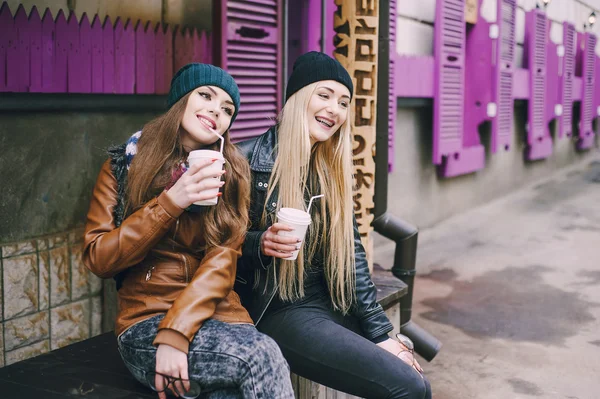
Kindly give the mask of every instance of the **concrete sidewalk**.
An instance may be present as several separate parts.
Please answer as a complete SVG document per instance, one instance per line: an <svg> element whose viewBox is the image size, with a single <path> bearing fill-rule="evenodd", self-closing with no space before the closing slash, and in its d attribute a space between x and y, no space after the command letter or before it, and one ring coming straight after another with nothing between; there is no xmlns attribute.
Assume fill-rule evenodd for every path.
<svg viewBox="0 0 600 399"><path fill-rule="evenodd" d="M431 363L421 362L432 384L435 399L464 399L549 398L600 399L600 159L564 170L546 180L479 208L454 217L420 233L413 319L443 342L443 349ZM374 260L384 267L391 267L393 244L379 246Z"/></svg>

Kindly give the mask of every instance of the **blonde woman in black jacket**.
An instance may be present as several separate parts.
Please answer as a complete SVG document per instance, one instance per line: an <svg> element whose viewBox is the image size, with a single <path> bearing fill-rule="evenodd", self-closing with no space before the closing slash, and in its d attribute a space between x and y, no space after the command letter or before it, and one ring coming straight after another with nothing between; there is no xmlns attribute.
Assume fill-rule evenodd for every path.
<svg viewBox="0 0 600 399"><path fill-rule="evenodd" d="M238 263L236 289L259 330L274 338L279 345L293 372L327 386L358 396L370 398L431 398L430 387L411 351L401 343L387 336L394 329L376 299L376 289L370 278L365 252L360 240L353 210L352 145L350 126L350 103L353 92L353 83L348 73L337 61L322 53L311 52L298 57L287 86L286 101L277 125L259 137L239 144L239 148L249 159L252 175L252 190L250 212L251 226L243 246L243 254ZM324 194L310 209L311 221L304 242L277 234L292 229L276 220L276 212L283 207L306 210L309 197ZM297 260L289 260L293 251L300 249Z"/></svg>

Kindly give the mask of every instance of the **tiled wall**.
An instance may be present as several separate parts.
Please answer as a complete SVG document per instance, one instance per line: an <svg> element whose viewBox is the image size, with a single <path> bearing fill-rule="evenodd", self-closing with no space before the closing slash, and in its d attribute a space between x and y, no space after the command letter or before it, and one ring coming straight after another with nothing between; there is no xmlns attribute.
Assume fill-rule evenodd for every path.
<svg viewBox="0 0 600 399"><path fill-rule="evenodd" d="M0 319L0 367L23 360L101 333L102 297L102 280L90 273L82 263L82 230L75 230L40 239L5 245L0 248L0 280L1 284L0 305L2 312Z"/></svg>

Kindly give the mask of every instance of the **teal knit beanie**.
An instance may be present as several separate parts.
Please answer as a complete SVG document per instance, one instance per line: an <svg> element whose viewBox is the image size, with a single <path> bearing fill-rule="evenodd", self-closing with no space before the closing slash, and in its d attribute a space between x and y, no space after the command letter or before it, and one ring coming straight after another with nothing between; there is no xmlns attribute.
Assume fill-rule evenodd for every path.
<svg viewBox="0 0 600 399"><path fill-rule="evenodd" d="M170 108L179 100L189 92L201 86L215 86L221 88L231 97L235 107L234 113L231 119L231 124L235 120L239 110L240 104L240 95L238 86L231 75L227 72L219 67L208 64L196 63L190 63L181 68L174 76L171 81L171 85L168 97L168 107Z"/></svg>

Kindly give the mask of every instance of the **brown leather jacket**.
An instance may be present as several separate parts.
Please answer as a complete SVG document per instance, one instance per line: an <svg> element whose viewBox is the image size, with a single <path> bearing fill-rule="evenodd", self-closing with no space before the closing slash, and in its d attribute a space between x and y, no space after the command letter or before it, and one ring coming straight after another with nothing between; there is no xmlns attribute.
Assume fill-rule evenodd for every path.
<svg viewBox="0 0 600 399"><path fill-rule="evenodd" d="M126 218L118 228L115 224L113 210L117 202L117 182L112 172L110 160L105 162L98 176L87 217L84 239L84 263L96 275L103 278L109 278L127 269L122 286L118 291L118 312L115 331L118 336L133 325L155 315L166 314L160 325L154 344L168 344L187 353L189 344L204 321L211 318L230 323L252 323L252 319L241 305L239 297L232 289L235 281L237 260L241 253L241 242L232 247L216 247L205 250L202 228L196 214L184 211L172 202L164 192L150 201L145 206Z"/></svg>

